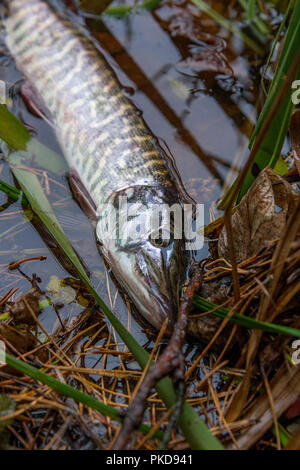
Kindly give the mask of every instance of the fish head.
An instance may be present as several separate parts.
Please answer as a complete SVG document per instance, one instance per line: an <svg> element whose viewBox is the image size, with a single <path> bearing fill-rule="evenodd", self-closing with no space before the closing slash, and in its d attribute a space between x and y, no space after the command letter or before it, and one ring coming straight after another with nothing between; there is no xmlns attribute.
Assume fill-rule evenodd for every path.
<svg viewBox="0 0 300 470"><path fill-rule="evenodd" d="M185 283L188 269L191 258L191 252L185 249L185 241L182 235L182 225L179 221L182 216L182 209L175 197L170 197L170 191L155 187L135 186L119 191L104 209L98 221L97 228L97 236L102 248L102 252L118 282L130 297L139 312L147 322L159 330L167 317L168 321L167 331L171 331L177 315L181 291ZM174 211L176 211L178 227L174 225Z"/></svg>

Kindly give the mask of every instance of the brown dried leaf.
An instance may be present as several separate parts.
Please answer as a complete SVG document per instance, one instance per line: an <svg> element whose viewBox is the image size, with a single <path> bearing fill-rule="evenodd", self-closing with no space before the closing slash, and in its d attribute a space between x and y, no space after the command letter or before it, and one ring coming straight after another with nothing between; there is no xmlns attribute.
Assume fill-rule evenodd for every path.
<svg viewBox="0 0 300 470"><path fill-rule="evenodd" d="M21 330L6 324L0 324L0 340L3 340L6 344L8 348L16 351L21 355L31 351L35 349L38 341L36 336L28 330ZM44 349L41 348L33 354L42 362L46 362L48 358L48 352ZM0 371L14 375L20 375L20 373L13 368L7 365L2 365Z"/></svg>
<svg viewBox="0 0 300 470"><path fill-rule="evenodd" d="M239 263L250 257L255 255L272 240L279 238L286 224L288 216L290 215L300 197L293 189L289 183L279 176L275 174L271 168L265 168L258 177L242 200L232 217L233 239L237 262ZM224 258L230 261L229 247L225 227L220 234L218 245L219 258Z"/></svg>
<svg viewBox="0 0 300 470"><path fill-rule="evenodd" d="M32 316L29 310L26 306L24 300L24 298L37 317L40 313L39 301L43 293L37 286L33 286L28 292L23 295L16 301L12 303L7 303L8 309L10 313L14 320L14 324L24 324L31 325L35 324L34 318Z"/></svg>
<svg viewBox="0 0 300 470"><path fill-rule="evenodd" d="M32 349L36 346L36 337L29 331L22 331L18 329L12 327L6 324L2 324L0 327L0 338L4 339L17 350L20 354L24 354Z"/></svg>

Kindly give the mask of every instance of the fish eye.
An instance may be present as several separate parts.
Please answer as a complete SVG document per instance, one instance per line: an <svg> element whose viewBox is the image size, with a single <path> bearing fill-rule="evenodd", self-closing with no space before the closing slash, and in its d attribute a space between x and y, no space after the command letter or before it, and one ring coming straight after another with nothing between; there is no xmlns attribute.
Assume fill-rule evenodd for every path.
<svg viewBox="0 0 300 470"><path fill-rule="evenodd" d="M170 244L171 240L171 236L169 232L168 234L168 238L164 237L164 233L162 231L158 231L151 234L149 238L151 242L154 246L159 248L164 247L166 247Z"/></svg>

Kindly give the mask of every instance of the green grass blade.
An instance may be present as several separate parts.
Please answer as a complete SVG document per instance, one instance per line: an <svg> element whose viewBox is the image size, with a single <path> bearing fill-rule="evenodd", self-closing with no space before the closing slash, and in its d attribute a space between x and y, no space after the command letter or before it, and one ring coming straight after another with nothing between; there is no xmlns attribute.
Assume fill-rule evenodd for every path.
<svg viewBox="0 0 300 470"><path fill-rule="evenodd" d="M286 447L291 439L292 436L290 434L282 425L283 424L278 423L278 428L279 436L282 447ZM272 433L275 438L276 436L276 434L275 427L272 428Z"/></svg>
<svg viewBox="0 0 300 470"><path fill-rule="evenodd" d="M281 325L259 321L241 314L234 313L230 319L231 322L236 323L247 328L252 329L259 329L270 333L279 334L300 338L300 330L294 328L288 327ZM221 307L217 308L217 305L210 302L203 298L199 296L195 296L193 304L200 309L205 312L209 312L215 309L218 309L211 313L220 318L224 319L228 315L229 311L228 309Z"/></svg>
<svg viewBox="0 0 300 470"><path fill-rule="evenodd" d="M286 447L291 438L291 434L279 423L278 424L278 428L280 440L282 447ZM274 426L272 429L272 433L276 438L276 432Z"/></svg>
<svg viewBox="0 0 300 470"><path fill-rule="evenodd" d="M103 415L111 418L119 422L122 421L115 408L105 404L93 397L85 393L80 391L69 385L62 382L40 370L6 353L5 358L7 364L25 375L29 376L38 381L48 386L55 391L63 395L71 398L75 401L98 411ZM138 429L146 435L152 428L143 424ZM155 433L155 437L161 439L163 433L159 431Z"/></svg>
<svg viewBox="0 0 300 470"><path fill-rule="evenodd" d="M300 3L296 2L290 22L286 33L283 47L279 58L277 67L270 87L269 94L264 107L260 115L254 131L251 137L250 144L252 147L254 141L258 134L266 117L272 106L272 101L274 100L274 96L278 91L285 75L287 74L299 50L300 24Z"/></svg>
<svg viewBox="0 0 300 470"><path fill-rule="evenodd" d="M239 2L247 13L247 17L253 32L262 43L265 43L267 39L268 40L270 36L271 30L268 24L259 17L252 8L254 8L250 4L249 0L239 0ZM255 26L255 28L252 27Z"/></svg>
<svg viewBox="0 0 300 470"><path fill-rule="evenodd" d="M267 166L274 168L275 164L281 153L282 147L287 134L291 117L294 107L292 100L293 89L290 89L283 99L278 112L273 118L272 122L258 151L252 166L243 182L237 201L238 203L246 193L255 179L257 171L261 170ZM267 116L271 109L290 69L299 52L300 24L300 2L296 2L292 16L286 35L283 48L279 59L277 68L264 106L250 141L250 148L252 148L255 140L257 137ZM300 77L300 69L298 69L294 78ZM253 168L257 169L253 172Z"/></svg>
<svg viewBox="0 0 300 470"><path fill-rule="evenodd" d="M294 0L289 0L289 3L284 14L284 16L282 20L279 28L273 41L273 43L266 63L264 67L264 71L261 80L261 84L263 88L265 95L267 95L267 93L264 82L265 75L275 51L276 45L277 45L279 40L280 40L281 34L286 23ZM239 0L242 1L246 1L244 0Z"/></svg>
<svg viewBox="0 0 300 470"><path fill-rule="evenodd" d="M0 181L0 190L3 192L9 197L15 201L18 201L20 198L22 194L18 189L13 187L1 180Z"/></svg>
<svg viewBox="0 0 300 470"><path fill-rule="evenodd" d="M255 13L256 0L248 0L247 11L247 18L250 22L254 19Z"/></svg>

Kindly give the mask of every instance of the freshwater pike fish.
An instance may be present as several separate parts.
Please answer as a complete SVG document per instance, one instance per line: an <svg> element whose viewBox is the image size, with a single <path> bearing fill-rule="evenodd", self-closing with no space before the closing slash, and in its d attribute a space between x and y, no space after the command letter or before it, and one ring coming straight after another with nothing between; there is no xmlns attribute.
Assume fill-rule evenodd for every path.
<svg viewBox="0 0 300 470"><path fill-rule="evenodd" d="M125 94L115 75L102 54L91 40L65 16L56 10L51 2L43 0L10 0L6 5L5 31L7 45L13 56L20 71L33 84L52 116L57 137L70 168L75 170L93 201L98 213L96 233L102 252L118 282L129 295L140 314L153 326L159 329L167 317L170 328L176 317L181 288L186 278L187 269L192 255L184 249L184 239L175 239L172 233L162 238L162 226L157 234L151 233L150 226L141 224L135 240L113 239L107 235L107 210L103 213L100 208L109 201L114 205L117 196L126 196L130 203L136 203L143 213L151 210L152 204L183 204L184 198L181 188L169 166L167 156L145 123L140 112ZM129 218L127 224L136 224L135 217Z"/></svg>

